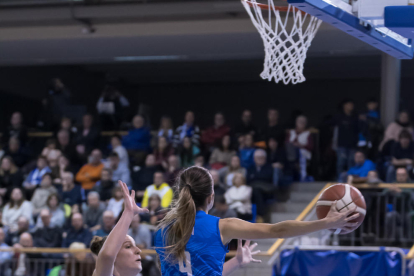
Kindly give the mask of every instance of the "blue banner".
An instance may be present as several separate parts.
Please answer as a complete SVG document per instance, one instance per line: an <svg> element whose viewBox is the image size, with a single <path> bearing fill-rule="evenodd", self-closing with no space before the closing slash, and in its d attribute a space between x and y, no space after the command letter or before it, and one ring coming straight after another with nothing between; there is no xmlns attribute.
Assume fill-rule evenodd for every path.
<svg viewBox="0 0 414 276"><path fill-rule="evenodd" d="M402 265L404 260L399 252L387 252L382 249L377 252L352 252L329 250L331 251L305 250L301 251L299 248L283 250L280 256L280 263L275 265L273 271L273 276L364 276L402 276Z"/></svg>

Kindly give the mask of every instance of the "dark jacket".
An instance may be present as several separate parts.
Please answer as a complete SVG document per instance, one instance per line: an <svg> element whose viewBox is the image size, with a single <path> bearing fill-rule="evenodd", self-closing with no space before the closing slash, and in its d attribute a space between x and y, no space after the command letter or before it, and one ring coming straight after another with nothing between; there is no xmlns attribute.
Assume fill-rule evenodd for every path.
<svg viewBox="0 0 414 276"><path fill-rule="evenodd" d="M84 243L88 248L92 239L92 233L86 228L81 228L80 230L76 230L72 228L67 232L66 238L64 238L62 243L62 247L67 248L74 242L79 242Z"/></svg>
<svg viewBox="0 0 414 276"><path fill-rule="evenodd" d="M52 248L56 247L60 247L62 243L62 233L60 228L56 227L45 227L41 228L38 228L32 233L34 245L36 247Z"/></svg>
<svg viewBox="0 0 414 276"><path fill-rule="evenodd" d="M257 182L255 181L261 182L272 183L273 181L273 168L270 164L266 164L261 167L256 167L258 166L254 165L248 168L247 173L247 181L248 183Z"/></svg>

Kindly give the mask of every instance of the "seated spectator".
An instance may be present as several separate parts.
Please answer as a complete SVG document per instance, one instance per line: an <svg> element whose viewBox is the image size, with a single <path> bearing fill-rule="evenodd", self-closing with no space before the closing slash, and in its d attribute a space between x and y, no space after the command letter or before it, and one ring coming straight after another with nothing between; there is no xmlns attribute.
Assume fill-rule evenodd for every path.
<svg viewBox="0 0 414 276"><path fill-rule="evenodd" d="M268 124L262 131L262 140L267 141L271 138L275 138L279 143L281 143L286 140L285 139L285 131L283 127L279 122L279 112L278 110L274 108L269 108L267 114Z"/></svg>
<svg viewBox="0 0 414 276"><path fill-rule="evenodd" d="M88 205L84 213L84 217L85 223L90 229L91 232L98 230L101 226L101 221L103 212L106 210L106 205L102 202L100 202L100 198L98 193L93 191L88 194L88 196L87 201Z"/></svg>
<svg viewBox="0 0 414 276"><path fill-rule="evenodd" d="M170 186L173 186L181 170L179 158L175 155L171 155L168 159L168 166L166 170L165 177L165 178Z"/></svg>
<svg viewBox="0 0 414 276"><path fill-rule="evenodd" d="M99 180L96 184L94 188L95 191L99 193L100 197L101 200L106 202L111 198L113 189L115 187L116 183L113 179L112 174L112 170L109 168L104 168L101 173L101 180Z"/></svg>
<svg viewBox="0 0 414 276"><path fill-rule="evenodd" d="M366 159L364 152L360 151L357 151L354 156L354 158L355 166L350 168L346 173L341 174L341 179L340 177L339 182L346 183L349 176L352 176L352 183L365 183L367 180L367 176L369 171L375 170L376 167L374 163L370 160Z"/></svg>
<svg viewBox="0 0 414 276"><path fill-rule="evenodd" d="M60 201L58 195L56 194L52 194L50 195L49 195L46 202L47 210L48 210L50 215L50 219L49 226L53 228L62 228L65 223L66 217L65 218L65 213L61 205L60 206ZM37 219L36 226L37 228L41 228L44 226L43 221L39 215Z"/></svg>
<svg viewBox="0 0 414 276"><path fill-rule="evenodd" d="M92 239L92 234L89 230L89 229L84 227L83 216L79 213L75 213L77 214L73 214L71 221L71 227L63 236L62 247L66 248L74 242L79 242L84 244L88 247L89 246Z"/></svg>
<svg viewBox="0 0 414 276"><path fill-rule="evenodd" d="M3 143L5 143L9 141L11 137L16 137L19 142L21 146L25 146L27 142L28 138L27 129L25 125L23 123L23 117L21 113L19 112L14 112L11 117L10 122L10 126L7 127L6 131L3 132L2 139Z"/></svg>
<svg viewBox="0 0 414 276"><path fill-rule="evenodd" d="M404 167L408 170L412 170L413 166L414 158L414 144L411 134L403 130L400 134L398 143L394 143L391 149L391 163L388 167L387 172L387 177L386 181L391 184L394 180L395 174L395 167Z"/></svg>
<svg viewBox="0 0 414 276"><path fill-rule="evenodd" d="M153 154L149 154L146 158L145 163L145 167L137 167L132 174L133 184L133 188L136 192L136 197L138 198L142 198L144 194L145 189L150 185L153 183L154 176L155 172L159 170L159 166L157 166L155 161L155 157Z"/></svg>
<svg viewBox="0 0 414 276"><path fill-rule="evenodd" d="M104 168L104 164L101 162L102 156L102 152L98 149L94 149L96 150L93 150L90 156L90 162L81 167L79 171L76 175L76 181L80 183L82 187L85 191L89 191L90 190L95 186L96 182L100 180L102 169Z"/></svg>
<svg viewBox="0 0 414 276"><path fill-rule="evenodd" d="M108 236L114 227L115 227L116 219L113 212L109 210L107 210L103 213L102 218L101 228L94 232L94 235L102 237L107 236Z"/></svg>
<svg viewBox="0 0 414 276"><path fill-rule="evenodd" d="M62 175L66 172L71 172L73 173L75 171L73 167L72 167L68 158L64 155L63 155L59 157L58 164L57 166L51 169L52 170L51 175L52 175L53 183L59 190L61 190L62 180Z"/></svg>
<svg viewBox="0 0 414 276"><path fill-rule="evenodd" d="M12 158L9 156L5 156L1 159L0 172L0 195L4 202L8 202L10 197L11 190L16 187L21 187L23 180L23 175L14 163Z"/></svg>
<svg viewBox="0 0 414 276"><path fill-rule="evenodd" d="M62 129L58 132L57 137L57 149L61 151L62 155L65 155L68 160L73 163L77 163L81 161L77 159L77 155L76 150L72 143L71 143L69 130L63 129Z"/></svg>
<svg viewBox="0 0 414 276"><path fill-rule="evenodd" d="M112 152L108 157L109 163L108 161L108 166L112 171L112 180L114 181L118 181L120 180L124 182L130 187L132 186L130 175L130 171L128 167L120 163L120 159L117 153L116 152Z"/></svg>
<svg viewBox="0 0 414 276"><path fill-rule="evenodd" d="M140 165L151 148L150 144L151 138L150 129L145 125L145 121L144 117L140 115L133 116L132 125L132 129L129 130L127 135L123 137L122 143L124 147L125 147L129 154L133 159L134 164Z"/></svg>
<svg viewBox="0 0 414 276"><path fill-rule="evenodd" d="M184 168L192 166L195 164L195 157L200 153L200 149L195 145L193 145L190 137L184 137L182 144L178 149L178 156L180 157L181 165Z"/></svg>
<svg viewBox="0 0 414 276"><path fill-rule="evenodd" d="M253 157L255 151L254 144L253 136L251 134L247 134L239 138L241 142L241 143L239 147L239 155L241 163L241 166L247 169L248 168L253 165L254 162Z"/></svg>
<svg viewBox="0 0 414 276"><path fill-rule="evenodd" d="M62 234L60 228L56 226L51 226L51 212L47 209L42 209L39 216L42 222L43 226L39 227L32 233L35 247L44 247L49 248L60 247L62 243Z"/></svg>
<svg viewBox="0 0 414 276"><path fill-rule="evenodd" d="M227 186L228 187L233 185L233 178L235 173L240 173L245 176L246 176L247 170L243 167L241 167L240 160L239 156L234 155L236 156L232 156L229 166L226 167L221 170L220 169L220 174L221 174L224 180L224 182Z"/></svg>
<svg viewBox="0 0 414 276"><path fill-rule="evenodd" d="M4 275L4 270L3 265L11 260L13 256L12 252L8 251L3 251L1 252L0 253L0 269L1 275ZM9 245L5 243L5 232L3 228L0 228L0 249L7 249L11 247Z"/></svg>
<svg viewBox="0 0 414 276"><path fill-rule="evenodd" d="M26 217L22 216L18 218L17 227L17 229L13 230L9 228L8 232L6 236L6 242L9 246L13 246L15 244L19 242L20 235L25 232L29 232L29 226L30 228L29 221Z"/></svg>
<svg viewBox="0 0 414 276"><path fill-rule="evenodd" d="M378 172L374 170L368 172L367 179L366 183L371 184L378 184L383 182L379 177ZM350 184L353 182L349 183Z"/></svg>
<svg viewBox="0 0 414 276"><path fill-rule="evenodd" d="M30 155L28 151L21 145L19 140L15 137L11 137L8 142L8 146L4 148L4 156L10 156L13 160L15 162L16 166L20 168L27 164L28 163L30 159Z"/></svg>
<svg viewBox="0 0 414 276"><path fill-rule="evenodd" d="M172 121L171 117L167 116L162 116L160 122L160 126L158 132L158 137L165 137L167 141L168 145L169 144L173 143L174 139L174 133Z"/></svg>
<svg viewBox="0 0 414 276"><path fill-rule="evenodd" d="M247 109L243 111L241 118L241 123L235 127L234 134L235 132L236 137L243 136L246 134L250 134L254 136L255 138L258 133L258 128L253 124L252 119L252 113L251 111Z"/></svg>
<svg viewBox="0 0 414 276"><path fill-rule="evenodd" d="M98 101L96 106L99 116L100 121L104 130L118 130L124 116L125 109L129 106L129 102L126 97L121 94L115 86L108 84L110 85L106 85Z"/></svg>
<svg viewBox="0 0 414 276"><path fill-rule="evenodd" d="M205 159L203 155L201 154L197 154L199 155L195 156L194 162L194 166L202 167L209 170L210 169L211 169L209 165L207 164Z"/></svg>
<svg viewBox="0 0 414 276"><path fill-rule="evenodd" d="M70 118L66 117L62 117L60 122L60 126L58 131L55 135L58 139L59 133L59 131L64 130L68 132L69 134L69 140L68 144L70 144L74 139L76 135L77 129L77 128L73 126L72 121Z"/></svg>
<svg viewBox="0 0 414 276"><path fill-rule="evenodd" d="M52 185L52 178L50 173L45 173L42 178L42 181L39 188L35 190L35 191L31 200L31 202L33 210L33 215L36 216L40 213L41 210L46 208L47 204L47 200L50 195L54 194L58 193L57 192L56 188Z"/></svg>
<svg viewBox="0 0 414 276"><path fill-rule="evenodd" d="M214 186L214 194L217 195L224 195L225 191L226 193L227 188L224 183L221 182L219 174L217 170L210 170L210 173L212 177Z"/></svg>
<svg viewBox="0 0 414 276"><path fill-rule="evenodd" d="M46 158L43 156L39 156L37 160L37 167L29 173L29 174L23 184L23 186L26 191L30 196L30 198L33 193L35 188L37 188L40 183L41 183L43 175L47 173L51 173L51 171L49 167L48 166Z"/></svg>
<svg viewBox="0 0 414 276"><path fill-rule="evenodd" d="M41 155L45 157L50 167L56 167L58 162L59 157L63 154L62 153L58 148L57 150L57 141L54 139L48 139L46 142L46 146L42 151Z"/></svg>
<svg viewBox="0 0 414 276"><path fill-rule="evenodd" d="M237 213L226 204L226 200L224 196L225 195L217 195L215 198L214 204L214 208L209 212L210 215L218 217L222 219L229 218L233 218L237 217Z"/></svg>
<svg viewBox="0 0 414 276"><path fill-rule="evenodd" d="M157 226L160 221L164 218L166 214L166 209L161 208L161 199L158 194L152 194L149 199L149 203L148 207L149 213L144 213L140 214L141 220L141 221L146 222L152 225Z"/></svg>
<svg viewBox="0 0 414 276"><path fill-rule="evenodd" d="M86 156L95 148L98 143L99 145L100 131L96 125L95 127L93 117L90 113L83 116L82 122L82 126L78 128L77 134L75 138L76 151L79 156Z"/></svg>
<svg viewBox="0 0 414 276"><path fill-rule="evenodd" d="M208 128L202 133L201 137L201 141L204 145L207 150L212 151L215 146L219 143L220 143L224 136L228 135L230 132L230 127L226 124L224 114L220 112L217 112L214 117L214 125Z"/></svg>
<svg viewBox="0 0 414 276"><path fill-rule="evenodd" d="M122 138L118 135L113 135L111 139L111 143L112 151L117 153L120 159L120 164L122 164L124 166L129 167L129 158L128 153L124 146L122 146Z"/></svg>
<svg viewBox="0 0 414 276"><path fill-rule="evenodd" d="M138 215L134 216L133 220L132 220L130 229L128 231L128 235L132 237L134 240L137 246L141 249L147 249L152 247L152 235L147 225L143 224L140 223L140 216Z"/></svg>
<svg viewBox="0 0 414 276"><path fill-rule="evenodd" d="M379 104L378 100L374 98L370 98L366 103L366 109L365 113L361 114L359 118L363 126L363 130L360 134L360 141L364 141L369 151L368 157L372 159L376 159L378 151L379 146L384 132L384 128L381 122L380 113L378 109L379 108Z"/></svg>
<svg viewBox="0 0 414 276"><path fill-rule="evenodd" d="M235 210L237 213L237 217L247 221L252 219L252 206L251 202L252 192L252 188L246 185L246 180L245 176L239 173L236 173L233 178L233 185L226 191L225 195L226 202L229 206L229 208Z"/></svg>
<svg viewBox="0 0 414 276"><path fill-rule="evenodd" d="M272 165L273 169L273 183L277 186L281 183L283 176L285 170L288 163L286 155L284 148L280 147L276 139L274 138L269 138L267 145L268 146L267 159L267 163Z"/></svg>
<svg viewBox="0 0 414 276"><path fill-rule="evenodd" d="M154 150L154 154L157 166L162 166L165 171L168 167L168 158L172 155L174 154L174 150L172 146L169 143L166 137L163 136L159 136L157 142L157 146Z"/></svg>
<svg viewBox="0 0 414 276"><path fill-rule="evenodd" d="M62 175L62 191L60 195L63 203L68 205L71 206L78 205L82 204L82 199L81 188L80 186L75 184L74 181L74 177L72 173L70 172L64 172Z"/></svg>
<svg viewBox="0 0 414 276"><path fill-rule="evenodd" d="M395 183L403 183L401 184L408 183L413 183L413 182L410 178L407 169L403 167L399 167L401 168L397 168L396 173L396 179Z"/></svg>
<svg viewBox="0 0 414 276"><path fill-rule="evenodd" d="M16 269L13 275L16 276L37 275L41 273L39 268L37 267L34 268L29 265L35 259L41 259L42 255L39 253L22 253L18 250L21 248L33 248L33 239L30 233L25 232L21 234L19 239L19 243L14 244L13 247L16 251L15 255L16 263ZM26 266L30 266L28 270ZM31 262L30 259L34 259ZM27 273L30 272L31 274Z"/></svg>
<svg viewBox="0 0 414 276"><path fill-rule="evenodd" d="M195 117L193 112L191 111L187 111L185 115L185 119L184 124L178 127L175 132L174 137L174 146L177 147L182 144L185 137L190 137L193 145L199 146L200 133L200 129L199 128L195 123Z"/></svg>
<svg viewBox="0 0 414 276"><path fill-rule="evenodd" d="M32 206L30 202L26 200L21 189L19 188L13 188L11 195L10 202L4 207L2 215L2 220L3 226L9 227L11 231L15 231L17 228L17 224L19 217L23 216L29 220L30 225L33 225Z"/></svg>
<svg viewBox="0 0 414 276"><path fill-rule="evenodd" d="M124 202L123 195L121 187L117 186L112 191L112 197L109 201L108 203L107 210L108 210L112 211L115 217L118 217L122 211L123 209L123 204Z"/></svg>
<svg viewBox="0 0 414 276"><path fill-rule="evenodd" d="M229 165L231 161L232 156L236 155L236 151L232 150L231 147L231 140L229 135L225 135L222 139L219 146L213 150L213 151L210 157L209 163L213 170L214 169L219 170Z"/></svg>
<svg viewBox="0 0 414 276"><path fill-rule="evenodd" d="M142 207L147 209L148 205L148 199L154 194L158 194L161 199L161 207L165 208L169 207L172 201L173 196L173 192L170 186L166 183L165 182L163 173L159 171L154 174L154 184L151 185L146 188L142 202Z"/></svg>
<svg viewBox="0 0 414 276"><path fill-rule="evenodd" d="M295 129L289 131L289 134L287 138L287 144L295 148L299 153L300 180L305 181L307 177L307 163L311 160L312 156L313 145L314 145L313 141L312 136L309 130L307 130L307 118L302 115L296 118L296 125Z"/></svg>
<svg viewBox="0 0 414 276"><path fill-rule="evenodd" d="M387 127L384 134L384 137L380 145L380 150L383 151L385 150L384 147L389 141L396 142L400 141L399 140L400 133L404 130L408 132L409 133L413 133L413 127L410 118L409 113L406 111L401 111L398 116L398 119L394 122L390 123Z"/></svg>

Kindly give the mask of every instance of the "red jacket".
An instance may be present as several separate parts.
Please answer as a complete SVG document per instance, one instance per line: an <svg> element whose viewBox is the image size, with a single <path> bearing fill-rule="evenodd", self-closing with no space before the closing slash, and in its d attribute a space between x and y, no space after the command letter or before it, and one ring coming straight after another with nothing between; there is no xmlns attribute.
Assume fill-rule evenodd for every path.
<svg viewBox="0 0 414 276"><path fill-rule="evenodd" d="M224 136L229 134L230 130L230 126L224 125L218 128L217 129L214 125L203 132L201 138L201 142L208 146L211 146L220 141Z"/></svg>

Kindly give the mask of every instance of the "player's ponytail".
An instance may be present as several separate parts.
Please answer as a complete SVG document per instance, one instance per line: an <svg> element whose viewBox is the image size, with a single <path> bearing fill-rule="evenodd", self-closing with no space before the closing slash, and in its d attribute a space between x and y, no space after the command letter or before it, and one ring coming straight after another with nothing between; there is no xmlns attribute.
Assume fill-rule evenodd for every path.
<svg viewBox="0 0 414 276"><path fill-rule="evenodd" d="M195 223L195 219L197 208L204 206L208 197L213 193L213 181L208 171L204 168L193 166L183 171L177 179L174 189L175 192L171 210L167 214L160 224L159 227L165 235L163 237L165 245L165 259L171 263L175 263L180 260L186 260L185 253L186 245L192 234Z"/></svg>

